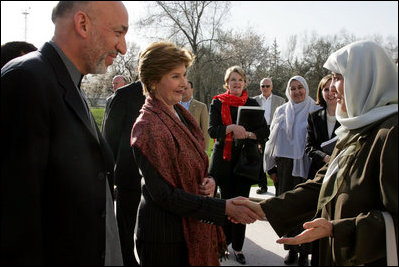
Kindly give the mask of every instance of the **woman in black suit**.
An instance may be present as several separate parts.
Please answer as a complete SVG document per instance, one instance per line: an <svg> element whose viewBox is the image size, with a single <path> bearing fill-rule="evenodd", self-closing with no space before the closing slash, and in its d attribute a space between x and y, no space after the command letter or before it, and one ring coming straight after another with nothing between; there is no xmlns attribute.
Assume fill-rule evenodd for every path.
<svg viewBox="0 0 399 267"><path fill-rule="evenodd" d="M319 83L317 91L317 99L316 104L320 105L322 109L310 113L308 118L307 135L307 142L305 147L305 151L312 161L308 176L309 179L313 179L316 173L325 163L329 162L330 154L321 148L322 143L336 136L334 132L340 125L335 117L335 113L337 101L335 94L331 93L330 86L333 75L329 74L323 77Z"/></svg>
<svg viewBox="0 0 399 267"><path fill-rule="evenodd" d="M334 132L341 124L335 119L335 113L337 101L336 96L330 89L332 79L332 75L330 74L323 77L319 83L317 91L317 99L316 104L320 105L323 108L310 114L308 118L307 135L307 140L305 148L305 151L312 160L308 176L309 179L313 179L317 171L327 163L330 159L330 152L322 149L321 144L326 141L327 141L336 136ZM312 250L311 265L313 266L318 265L319 260L318 253L318 241L314 241L312 244Z"/></svg>
<svg viewBox="0 0 399 267"><path fill-rule="evenodd" d="M262 126L252 132L247 131L244 127L236 124L237 116L238 106L259 106L256 100L249 98L246 89L246 77L244 72L240 66L233 66L226 70L224 87L227 91L223 94L215 96L210 107L210 115L208 132L211 138L216 139L211 158L210 175L216 178L217 183L220 188L222 199L228 199L239 196L249 197L251 182L240 176L234 174L233 170L237 163L242 147L242 143L232 139L251 139L260 142L265 142L269 132L265 119L263 119ZM236 258L241 264L245 264L245 258L242 249L245 237L245 232L246 226L241 224L234 224L227 220L224 227L227 244L232 243L232 247Z"/></svg>
<svg viewBox="0 0 399 267"><path fill-rule="evenodd" d="M241 223L250 223L257 219L263 219L248 209L242 210L232 205L232 201L213 198L215 190L215 180L208 175L208 157L205 151L205 144L203 134L198 124L188 111L180 103L187 82L186 72L194 57L190 51L180 48L169 42L158 42L152 44L141 54L139 64L139 75L143 85L143 92L147 97L132 130L131 141L136 162L142 174L142 193L137 215L135 247L141 265L152 265L156 266L171 265L175 266L188 265L219 265L219 253L224 252L226 248L223 230L213 224L223 225L226 215L239 218Z"/></svg>

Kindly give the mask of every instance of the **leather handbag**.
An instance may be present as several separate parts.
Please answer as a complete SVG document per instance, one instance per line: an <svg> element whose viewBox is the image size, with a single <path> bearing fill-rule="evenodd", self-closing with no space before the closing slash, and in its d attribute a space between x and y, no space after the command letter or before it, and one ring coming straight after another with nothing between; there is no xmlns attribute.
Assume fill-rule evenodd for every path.
<svg viewBox="0 0 399 267"><path fill-rule="evenodd" d="M247 139L244 143L240 153L239 158L233 170L233 174L244 177L249 180L253 182L254 184L260 182L260 169L262 166L262 159L260 151L256 142Z"/></svg>

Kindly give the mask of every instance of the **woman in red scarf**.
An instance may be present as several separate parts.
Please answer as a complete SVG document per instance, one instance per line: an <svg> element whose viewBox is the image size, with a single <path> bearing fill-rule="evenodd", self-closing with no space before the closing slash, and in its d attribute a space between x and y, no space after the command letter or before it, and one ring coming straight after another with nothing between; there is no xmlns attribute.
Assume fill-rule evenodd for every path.
<svg viewBox="0 0 399 267"><path fill-rule="evenodd" d="M211 104L210 111L209 127L208 132L211 138L216 139L211 159L210 174L217 179L217 183L221 190L221 195L222 199L228 199L239 196L248 197L252 182L247 180L243 177L233 174L233 170L236 164L242 148L242 142L234 142L234 139L251 139L265 143L269 133L265 119L261 127L251 132L247 131L244 127L236 124L238 107L243 105L248 106L258 106L257 101L248 97L246 89L246 77L242 68L238 66L233 66L226 70L224 87L227 91L223 94L215 96ZM244 242L246 225L232 223L228 220L223 227L226 238L227 244L231 243L237 261L244 265L246 261L242 249Z"/></svg>
<svg viewBox="0 0 399 267"><path fill-rule="evenodd" d="M168 42L155 42L140 54L139 69L140 80L143 84L143 90L147 97L140 114L135 123L132 130L131 142L135 159L144 179L142 181L142 194L137 216L135 246L140 264L157 266L172 265L219 265L219 254L226 249L224 235L221 227L213 224L223 225L226 215L235 217L243 223L250 223L261 218L247 208L243 210L231 204L232 200L217 199L212 197L215 190L215 180L208 176L208 158L205 149L204 137L198 124L186 109L178 103L181 99L187 82L186 69L191 63L194 57L190 51L179 48Z"/></svg>

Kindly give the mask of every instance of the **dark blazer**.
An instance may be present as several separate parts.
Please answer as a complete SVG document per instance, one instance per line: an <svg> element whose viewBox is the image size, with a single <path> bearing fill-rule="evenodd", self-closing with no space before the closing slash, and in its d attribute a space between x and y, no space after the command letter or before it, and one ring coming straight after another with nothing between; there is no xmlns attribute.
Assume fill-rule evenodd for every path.
<svg viewBox="0 0 399 267"><path fill-rule="evenodd" d="M104 115L103 130L103 135L108 142L113 152L115 163L115 183L117 186L117 195L116 199L117 205L117 218L119 229L119 233L123 258L125 265L137 265L133 254L134 248L134 230L138 205L140 201L141 193L140 183L141 177L130 146L130 138L133 125L145 100L141 83L142 82L138 81L118 89L111 99Z"/></svg>
<svg viewBox="0 0 399 267"><path fill-rule="evenodd" d="M166 182L142 154L138 147L133 146L134 155L143 176L142 185L142 195L137 215L136 232L136 248L141 264L146 265L160 266L165 265L188 265L188 256L183 229L182 217L192 217L197 219L204 223L222 225L225 221L225 200L215 198L205 197L189 193L180 188L174 188Z"/></svg>
<svg viewBox="0 0 399 267"><path fill-rule="evenodd" d="M0 195L1 200L0 221L1 232L0 237L0 265L103 265L105 252L106 181L113 183L112 179L113 166L112 153L96 126L97 139L92 129L82 100L64 64L52 45L46 43L40 50L21 57L10 63L1 70L1 101L2 147Z"/></svg>
<svg viewBox="0 0 399 267"><path fill-rule="evenodd" d="M119 187L123 188L136 189L140 190L140 181L141 177L134 159L132 151L130 147L130 138L133 125L140 112L140 110L145 100L141 83L142 82L138 81L125 86L117 90L109 105L108 115L105 119L102 127L103 135L109 144L113 153L116 165L115 166L115 184Z"/></svg>
<svg viewBox="0 0 399 267"><path fill-rule="evenodd" d="M327 154L322 150L321 145L324 142L334 137L335 137L334 131L340 126L340 122L336 121L332 135L332 137L330 138L328 134L327 117L327 113L326 108L324 108L313 112L309 114L308 118L307 135L307 140L305 148L305 151L312 161L309 171L308 178L313 179L316 173L319 169L325 165L323 159Z"/></svg>
<svg viewBox="0 0 399 267"><path fill-rule="evenodd" d="M222 104L220 100L216 99L213 99L210 109L209 120L209 125L208 132L210 137L216 139L212 154L209 174L216 178L218 184L224 182L221 180L227 180L229 184L231 181L231 176L234 165L237 160L241 150L240 142L233 141L232 154L232 159L230 162L223 160L223 152L226 133L226 126L222 124L221 109ZM257 137L258 143L265 143L269 135L269 131L265 119L263 119L264 123L262 127L254 131ZM238 107L231 106L230 111L232 119L232 123L235 125L237 118ZM255 99L248 98L248 99L244 106L259 106Z"/></svg>
<svg viewBox="0 0 399 267"><path fill-rule="evenodd" d="M115 93L112 94L106 98L105 109L103 116L102 125L102 132L103 132L105 121L107 118L109 113L110 105L111 102L115 95Z"/></svg>
<svg viewBox="0 0 399 267"><path fill-rule="evenodd" d="M178 242L184 242L182 222L182 217L194 217L206 223L221 225L224 223L225 215L225 200L200 196L189 193L180 188L174 188L165 181L143 155L139 149L134 146L133 149L135 157L143 175L142 190L142 198L139 209L137 227L137 239L147 242L157 242L161 243Z"/></svg>

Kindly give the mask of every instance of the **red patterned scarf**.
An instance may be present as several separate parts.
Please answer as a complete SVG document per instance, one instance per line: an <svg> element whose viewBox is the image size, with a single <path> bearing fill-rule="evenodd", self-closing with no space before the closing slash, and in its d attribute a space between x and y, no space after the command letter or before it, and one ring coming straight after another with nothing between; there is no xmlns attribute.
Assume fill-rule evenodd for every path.
<svg viewBox="0 0 399 267"><path fill-rule="evenodd" d="M181 188L187 192L194 194L199 195L199 185L204 177L208 177L208 157L205 151L205 144L202 132L195 120L185 108L180 105L177 106L187 123L188 127L181 122L175 113L174 115L160 100L148 97L134 126L132 132L131 144L137 146L145 157L150 163L166 181L169 184L175 188ZM184 234L188 250L188 256L189 264L194 266L203 265L219 265L219 252L225 248L225 238L221 227L200 222L199 220L189 217L182 217Z"/></svg>
<svg viewBox="0 0 399 267"><path fill-rule="evenodd" d="M224 125L228 126L228 125L232 124L232 120L230 110L230 106L232 106L236 107L245 105L246 102L248 98L248 95L246 90L245 89L240 97L239 97L232 95L227 91L223 94L218 95L213 98L214 99L218 99L222 102L221 113L222 120L223 124ZM227 161L231 161L231 155L233 140L232 136L234 134L230 133L226 135L223 154L223 159Z"/></svg>

